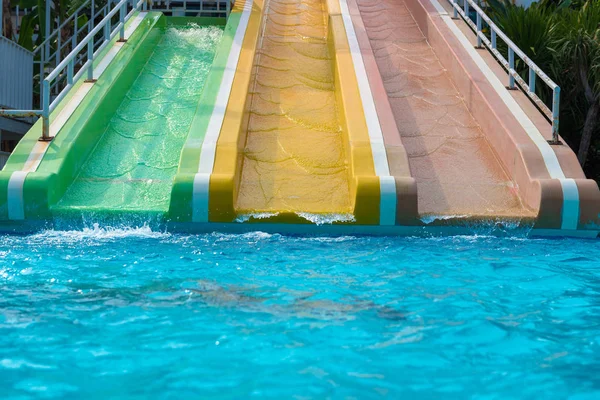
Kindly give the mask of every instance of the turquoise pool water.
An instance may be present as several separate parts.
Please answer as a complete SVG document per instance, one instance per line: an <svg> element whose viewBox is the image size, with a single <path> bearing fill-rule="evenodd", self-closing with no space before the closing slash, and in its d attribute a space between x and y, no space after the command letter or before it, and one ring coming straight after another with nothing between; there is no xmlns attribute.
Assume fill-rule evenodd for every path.
<svg viewBox="0 0 600 400"><path fill-rule="evenodd" d="M49 231L27 236L0 236L0 389L2 399L45 398L273 398L367 398L600 399L600 241L505 238L473 236L437 238L293 237L261 233L182 235L154 232L147 228L116 230L95 228L78 231Z"/></svg>

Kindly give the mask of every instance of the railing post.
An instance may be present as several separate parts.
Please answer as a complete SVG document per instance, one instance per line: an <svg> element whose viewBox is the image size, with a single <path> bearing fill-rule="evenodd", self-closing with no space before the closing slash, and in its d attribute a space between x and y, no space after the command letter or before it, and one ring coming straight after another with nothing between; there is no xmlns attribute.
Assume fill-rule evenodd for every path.
<svg viewBox="0 0 600 400"><path fill-rule="evenodd" d="M120 7L119 16L119 22L121 27L120 30L120 36L119 41L121 42L125 42L125 24L126 6L127 2L125 0Z"/></svg>
<svg viewBox="0 0 600 400"><path fill-rule="evenodd" d="M67 83L68 85L72 85L73 84L74 66L74 59L70 59L72 60L68 63L67 70Z"/></svg>
<svg viewBox="0 0 600 400"><path fill-rule="evenodd" d="M492 49L496 49L497 47L497 36L496 32L492 27L491 29L491 39Z"/></svg>
<svg viewBox="0 0 600 400"><path fill-rule="evenodd" d="M509 72L508 70L509 76L509 83L508 88L510 89L514 89L515 87L515 79L513 75L515 59L514 61L514 50L510 47L509 46L508 52Z"/></svg>
<svg viewBox="0 0 600 400"><path fill-rule="evenodd" d="M536 74L534 70L530 65L529 68L529 90L531 93L535 93Z"/></svg>
<svg viewBox="0 0 600 400"><path fill-rule="evenodd" d="M49 133L50 123L49 118L50 96L50 84L48 80L43 80L42 83L43 90L42 113L43 124L42 129L42 135L39 140L42 141L47 141L51 140Z"/></svg>
<svg viewBox="0 0 600 400"><path fill-rule="evenodd" d="M477 33L476 31L477 37L477 46L475 46L479 49L482 48L482 41L481 37L482 33L482 21L481 16L479 12L477 12L476 20L477 28Z"/></svg>
<svg viewBox="0 0 600 400"><path fill-rule="evenodd" d="M93 58L94 48L93 43L94 45L94 41L93 39L88 42L88 46L87 53L88 61L90 62L87 73L87 82L93 82L95 81L93 77Z"/></svg>
<svg viewBox="0 0 600 400"><path fill-rule="evenodd" d="M552 144L560 144L559 137L559 123L560 101L560 87L556 86L553 91L552 115L552 140L549 142Z"/></svg>
<svg viewBox="0 0 600 400"><path fill-rule="evenodd" d="M468 0L464 0L464 9L465 17L468 18L469 18L469 5Z"/></svg>
<svg viewBox="0 0 600 400"><path fill-rule="evenodd" d="M107 21L107 22L104 27L104 40L106 41L110 41L110 28L111 22L109 18Z"/></svg>
<svg viewBox="0 0 600 400"><path fill-rule="evenodd" d="M62 36L60 31L58 31L57 34L57 48L55 54L55 59L56 65L57 67L60 62L61 44L61 36Z"/></svg>
<svg viewBox="0 0 600 400"><path fill-rule="evenodd" d="M72 37L71 50L72 51L77 45L77 28L75 24L75 29Z"/></svg>
<svg viewBox="0 0 600 400"><path fill-rule="evenodd" d="M453 19L458 19L458 12L457 7L458 9L458 3L457 5L456 0L451 0L452 5L453 9Z"/></svg>
<svg viewBox="0 0 600 400"><path fill-rule="evenodd" d="M45 35L44 40L46 40L46 52L48 59L50 55L50 41L46 39L48 39L50 35L51 31L51 25L50 27L51 21L51 6L50 1L46 1L45 4ZM38 10L39 13L42 10Z"/></svg>
<svg viewBox="0 0 600 400"><path fill-rule="evenodd" d="M44 75L44 65L42 60L40 60L39 65L39 88L40 86L39 95L39 104L41 105L43 102L43 97L44 89L42 83L43 83Z"/></svg>

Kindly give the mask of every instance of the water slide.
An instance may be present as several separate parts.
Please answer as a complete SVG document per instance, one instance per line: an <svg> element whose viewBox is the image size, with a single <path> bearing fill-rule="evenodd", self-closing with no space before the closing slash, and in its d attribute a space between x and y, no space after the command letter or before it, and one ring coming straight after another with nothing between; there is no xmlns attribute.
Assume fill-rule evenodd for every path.
<svg viewBox="0 0 600 400"><path fill-rule="evenodd" d="M3 210L12 220L93 216L97 218L113 216L125 217L133 215L164 217L168 211L174 178L178 170L182 148L187 141L198 137L199 133L194 130L194 121L204 102L210 102L210 94L203 96L205 85L214 81L213 61L227 56L231 40L224 40L224 18L207 18L166 17L156 12L142 12L129 22L125 43L114 41L94 67L95 82L80 81L52 116L51 134L56 137L50 142L38 142L41 127L37 124L18 146L3 173L9 182L5 187L8 199Z"/></svg>
<svg viewBox="0 0 600 400"><path fill-rule="evenodd" d="M370 0L357 0L359 10L389 100L402 142L407 152L411 172L417 181L419 213L424 218L468 216L475 219L483 219L488 217L517 220L532 219L536 214L522 203L514 182L504 169L470 110L453 82L449 72L445 70L404 1Z"/></svg>
<svg viewBox="0 0 600 400"><path fill-rule="evenodd" d="M564 143L551 145L550 125L522 92L505 88L506 72L485 48L477 48L476 36L463 21L451 19L452 9L450 3L431 0L341 0L347 4L369 75L381 123L390 126L384 133L386 146L403 148L408 162L410 176L416 180L418 205L417 219L427 226L446 226L473 223L531 226L538 232L560 232L566 234L595 236L600 216L600 194L597 184L585 177L574 154Z"/></svg>
<svg viewBox="0 0 600 400"><path fill-rule="evenodd" d="M173 179L177 171L181 150L187 138L222 32L222 27L214 26L201 27L191 24L187 26L170 26L162 28L156 44L145 43L144 53L151 53L143 65L140 59L141 70L130 86L124 84L120 88L125 95L114 96L122 100L113 114L105 116L107 123L97 143L83 164L62 198L53 208L55 212L73 210L120 211L124 210L167 213ZM111 96L108 101L113 102L115 98Z"/></svg>
<svg viewBox="0 0 600 400"><path fill-rule="evenodd" d="M385 233L415 234L483 224L534 228L537 234L596 236L600 225L600 193L594 181L586 180L572 151L563 145L548 145L549 126L520 91L508 91L500 81L506 74L486 51L474 49L472 33L435 0L239 0L223 28L224 20L167 18L158 13L141 13L129 24L126 43L115 42L95 68L96 82L80 82L54 113L51 142L38 142L39 124L21 142L0 175L0 219L16 224L23 221L76 217L151 215L182 229L248 227L261 222L261 229L303 231Z"/></svg>
<svg viewBox="0 0 600 400"><path fill-rule="evenodd" d="M217 118L213 113L216 130L213 140L204 143L198 172L195 176L192 219L196 222L245 222L328 223L339 222L377 225L381 222L393 225L395 221L395 183L384 156L374 158L372 149L380 146L383 150L382 141L371 135L361 101L361 95L348 38L348 25L343 22L337 0L270 0L246 2L247 32L243 36L236 72L231 83L226 112ZM208 138L213 136L209 126Z"/></svg>
<svg viewBox="0 0 600 400"><path fill-rule="evenodd" d="M287 0L269 0L266 6L262 30L254 63L255 73L248 96L249 118L245 133L246 137L243 155L239 190L235 205L237 214L294 212L351 215L352 211L350 197L348 165L344 140L345 131L342 127L333 71L333 59L328 46L328 16L325 2L318 0L291 1Z"/></svg>

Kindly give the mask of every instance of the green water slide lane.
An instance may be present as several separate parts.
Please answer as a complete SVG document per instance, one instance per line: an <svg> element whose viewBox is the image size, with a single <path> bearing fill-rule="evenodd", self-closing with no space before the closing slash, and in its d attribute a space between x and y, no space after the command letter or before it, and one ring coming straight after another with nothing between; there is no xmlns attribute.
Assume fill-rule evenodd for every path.
<svg viewBox="0 0 600 400"><path fill-rule="evenodd" d="M42 219L71 212L155 211L163 213L168 210L175 173L187 173L197 164L201 145L225 65L239 16L233 14L223 32L224 19L206 18L166 18L157 13L149 13L52 142L37 171L28 174L24 188L25 215L27 219ZM0 220L7 219L6 192L11 173L21 169L40 135L41 125L36 124L17 148L0 177ZM76 86L52 115L56 116L81 83Z"/></svg>
<svg viewBox="0 0 600 400"><path fill-rule="evenodd" d="M206 80L205 87L197 107L186 142L183 148L178 171L173 185L169 210L169 218L174 221L185 222L191 221L192 215L192 202L194 177L198 170L201 150L209 122L215 107L216 100L230 53L231 49L241 16L241 12L232 12L228 19L221 42L214 59L210 73Z"/></svg>
<svg viewBox="0 0 600 400"><path fill-rule="evenodd" d="M107 98L115 98L123 85L134 79L135 71L140 67L136 65L136 60L143 59L144 55L139 53L148 48L148 44L156 41L158 37L155 27L164 26L166 22L160 13L148 13L118 53L50 144L36 172L29 173L25 181L23 192L26 219L41 219L50 217L49 206L60 198L99 137L99 129L111 112ZM11 155L5 167L0 173L0 220L8 220L7 194L9 181L13 172L22 170L41 134L42 126L39 119L19 143ZM50 116L51 121L55 119L84 82L81 78ZM116 38L93 63L96 68L117 40ZM133 17L127 24L133 23Z"/></svg>
<svg viewBox="0 0 600 400"><path fill-rule="evenodd" d="M133 83L126 92L120 104L108 123L99 141L63 197L54 208L55 212L78 210L108 212L131 211L154 212L167 212L170 200L172 183L178 168L181 151L188 135L206 79L210 70L217 46L221 39L223 28L214 25L202 26L192 22L178 27L170 22Z"/></svg>

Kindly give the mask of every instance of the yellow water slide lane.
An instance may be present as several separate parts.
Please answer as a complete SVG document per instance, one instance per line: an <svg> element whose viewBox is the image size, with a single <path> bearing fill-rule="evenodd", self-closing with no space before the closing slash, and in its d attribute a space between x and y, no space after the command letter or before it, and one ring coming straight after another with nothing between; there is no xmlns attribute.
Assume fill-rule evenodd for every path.
<svg viewBox="0 0 600 400"><path fill-rule="evenodd" d="M379 220L379 180L375 174L369 138L347 39L337 0L265 0L264 4L255 1L219 140L217 144L213 173L211 177L209 209L211 221L229 221L250 216L285 222L299 222L316 215L346 221L376 225Z"/></svg>

